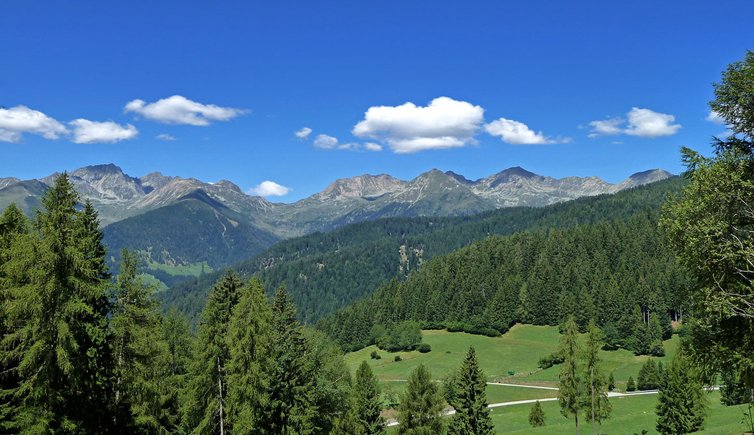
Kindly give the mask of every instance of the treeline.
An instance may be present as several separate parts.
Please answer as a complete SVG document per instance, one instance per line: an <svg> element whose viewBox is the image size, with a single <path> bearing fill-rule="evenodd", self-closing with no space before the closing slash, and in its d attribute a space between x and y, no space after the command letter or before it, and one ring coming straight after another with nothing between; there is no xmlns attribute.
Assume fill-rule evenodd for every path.
<svg viewBox="0 0 754 435"><path fill-rule="evenodd" d="M662 355L662 340L672 334L671 321L680 317L688 307L683 295L690 282L685 272L662 242L657 223L658 211L639 212L629 218L546 231L520 233L507 237L493 236L450 254L428 262L404 281L394 280L378 289L374 294L321 320L318 325L346 349L357 349L373 343L376 338L375 331L385 326L409 320L418 322L425 328L441 328L493 335L505 332L515 323L529 323L541 325L559 325L572 315L580 330L585 332L590 319L605 331L607 347L631 349L638 354Z"/></svg>
<svg viewBox="0 0 754 435"><path fill-rule="evenodd" d="M136 255L124 250L118 276L108 274L97 215L89 203L77 211L78 198L65 173L43 197L43 208L30 223L15 205L5 209L0 220L0 433L329 433L338 420L362 412L355 398L368 380L353 387L339 348L321 332L301 327L289 295L281 288L269 302L259 281L243 282L233 274L226 274L212 289L195 337L191 334L187 320L173 311L162 317L152 289L139 279ZM361 427L361 420L350 423Z"/></svg>
<svg viewBox="0 0 754 435"><path fill-rule="evenodd" d="M669 194L680 190L684 184L684 179L677 177L610 195L579 199L542 208L518 207L498 210L477 215L453 218L391 218L346 226L329 233L318 233L281 242L256 257L232 266L242 277L258 276L266 288L271 289L284 285L291 294L299 310L299 319L306 323L311 323L369 294L376 288L394 278L403 279L428 259L451 252L492 235L508 235L522 231L572 228L576 226L608 220L625 219L636 214L657 211ZM207 292L223 272L217 272L182 283L158 295L164 306L174 306L195 322L205 302Z"/></svg>

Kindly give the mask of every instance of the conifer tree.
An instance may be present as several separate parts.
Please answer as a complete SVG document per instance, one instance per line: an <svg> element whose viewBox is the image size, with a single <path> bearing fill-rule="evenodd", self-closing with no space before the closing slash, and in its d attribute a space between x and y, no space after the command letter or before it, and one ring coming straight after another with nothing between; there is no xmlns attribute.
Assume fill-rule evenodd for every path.
<svg viewBox="0 0 754 435"><path fill-rule="evenodd" d="M636 385L634 380L632 376L629 376L626 387L626 391L628 392L632 392L636 390Z"/></svg>
<svg viewBox="0 0 754 435"><path fill-rule="evenodd" d="M614 391L616 387L615 382L614 376L613 372L611 372L608 379L608 391Z"/></svg>
<svg viewBox="0 0 754 435"><path fill-rule="evenodd" d="M316 412L311 397L314 381L312 374L307 369L307 348L291 297L281 286L276 292L272 302L272 342L271 361L264 375L268 380L267 399L258 428L263 433L279 434L308 433L313 432L312 421Z"/></svg>
<svg viewBox="0 0 754 435"><path fill-rule="evenodd" d="M605 378L601 370L599 352L603 342L603 337L600 330L592 320L588 327L588 333L585 354L585 371L584 378L586 382L586 397L588 397L587 410L587 417L591 423L593 434L595 421L599 426L599 433L601 433L601 426L604 419L608 418L612 410L612 407L608 399Z"/></svg>
<svg viewBox="0 0 754 435"><path fill-rule="evenodd" d="M654 360L650 358L645 363L640 370L637 379L637 390L651 390L659 388L660 380L657 366Z"/></svg>
<svg viewBox="0 0 754 435"><path fill-rule="evenodd" d="M559 375L559 384L558 397L562 415L567 418L574 418L577 434L579 429L578 419L578 415L581 410L583 391L582 383L578 360L580 353L580 348L578 342L578 328L572 316L567 321L564 326L563 335L561 336L558 353L565 359Z"/></svg>
<svg viewBox="0 0 754 435"><path fill-rule="evenodd" d="M230 357L228 342L228 329L233 309L238 300L241 281L233 272L228 271L215 285L211 291L203 313L195 346L194 356L190 371L191 373L182 414L182 424L187 431L199 433L224 433L228 431L227 418L227 397L228 393L227 370Z"/></svg>
<svg viewBox="0 0 754 435"><path fill-rule="evenodd" d="M167 351L160 339L160 316L156 310L157 305L153 296L154 288L144 284L138 274L138 259L134 253L124 249L121 254L121 264L116 280L111 322L115 363L115 406L126 409L132 415L139 430L154 432L163 429L161 420L162 408L159 384L164 378L163 373L159 365L161 353Z"/></svg>
<svg viewBox="0 0 754 435"><path fill-rule="evenodd" d="M111 396L112 362L109 350L108 321L107 277L96 213L90 207L84 212L77 212L78 197L67 175L61 174L42 199L42 210L37 214L33 236L12 244L10 258L3 268L12 274L14 282L7 290L6 296L13 300L6 313L12 328L4 338L3 343L13 357L18 359L19 388L16 395L21 402L17 416L17 423L27 431L50 432L66 432L74 429L89 432L106 432L113 423L113 401Z"/></svg>
<svg viewBox="0 0 754 435"><path fill-rule="evenodd" d="M533 427L541 427L545 425L544 417L544 412L539 401L537 400L532 407L530 411L528 420L530 425Z"/></svg>
<svg viewBox="0 0 754 435"><path fill-rule="evenodd" d="M655 428L662 434L678 434L694 432L701 429L706 418L707 404L704 390L696 370L685 357L680 350L669 366L664 369L664 376L660 388L656 410L658 418Z"/></svg>
<svg viewBox="0 0 754 435"><path fill-rule="evenodd" d="M0 217L0 340L13 330L13 326L6 311L6 304L10 299L10 294L6 289L20 285L18 274L4 270L4 264L10 260L11 246L15 243L25 243L17 240L21 237L27 235L29 231L29 223L23 213L14 203L5 209ZM11 352L6 351L6 345L0 341L0 432L12 433L19 430L15 423L20 402L14 396L19 386L19 379L17 369L19 361L18 355Z"/></svg>
<svg viewBox="0 0 754 435"><path fill-rule="evenodd" d="M353 412L357 426L357 432L354 433L371 435L376 434L381 434L385 432L384 421L381 416L382 404L380 397L380 389L379 384L368 363L364 360L357 370L352 389L352 406Z"/></svg>
<svg viewBox="0 0 754 435"><path fill-rule="evenodd" d="M430 371L421 363L409 376L407 388L403 395L399 408L398 423L398 433L410 435L426 435L443 433L443 423L441 417L443 407L442 398L436 383L432 382Z"/></svg>
<svg viewBox="0 0 754 435"><path fill-rule="evenodd" d="M448 434L482 434L487 435L495 432L489 413L485 391L486 387L486 379L478 364L474 348L470 347L463 363L455 378L457 393L450 404L456 411L450 422L448 429Z"/></svg>
<svg viewBox="0 0 754 435"><path fill-rule="evenodd" d="M160 392L163 411L161 420L163 427L167 428L168 433L178 432L181 426L181 416L180 412L181 394L186 388L191 360L193 339L187 319L174 308L171 308L162 320L160 327L160 341L164 343L165 351L161 355L159 365L163 368L164 378L160 385Z"/></svg>
<svg viewBox="0 0 754 435"><path fill-rule="evenodd" d="M259 279L253 278L241 291L239 301L233 310L229 329L230 361L228 373L229 386L228 397L229 420L235 433L253 433L255 426L261 419L262 405L266 399L267 380L263 374L264 367L269 364L271 341L271 324L272 312Z"/></svg>

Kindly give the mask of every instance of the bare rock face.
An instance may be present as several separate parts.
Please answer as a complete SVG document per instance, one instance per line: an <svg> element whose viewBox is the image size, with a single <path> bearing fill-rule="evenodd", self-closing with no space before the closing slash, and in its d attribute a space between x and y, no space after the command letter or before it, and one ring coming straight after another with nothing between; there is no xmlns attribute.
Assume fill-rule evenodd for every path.
<svg viewBox="0 0 754 435"><path fill-rule="evenodd" d="M84 167L71 172L69 176L82 197L92 202L100 214L101 222L105 225L174 204L190 196L203 195L219 207L224 207L256 226L280 237L288 237L331 229L345 224L384 217L407 216L451 216L472 214L503 207L520 206L543 206L582 197L610 193L671 177L671 173L658 169L636 173L621 183L611 184L597 177L568 177L559 179L535 174L520 167L513 167L473 182L460 174L432 169L409 181L401 180L386 174L374 175L367 174L336 180L321 192L290 204L272 203L263 198L246 194L240 187L228 180L210 184L193 178L169 177L155 171L140 178L127 175L117 165L107 164ZM55 180L57 173L38 180L21 180L14 178L0 178L0 206L19 201L27 212L38 204L39 197Z"/></svg>

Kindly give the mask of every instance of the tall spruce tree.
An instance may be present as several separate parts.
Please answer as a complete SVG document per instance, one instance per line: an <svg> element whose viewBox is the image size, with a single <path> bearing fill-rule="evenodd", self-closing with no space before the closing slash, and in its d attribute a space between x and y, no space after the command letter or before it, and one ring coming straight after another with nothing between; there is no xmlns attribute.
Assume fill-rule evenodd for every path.
<svg viewBox="0 0 754 435"><path fill-rule="evenodd" d="M659 388L660 384L660 380L658 368L654 360L650 358L645 363L639 371L637 379L637 390L653 390Z"/></svg>
<svg viewBox="0 0 754 435"><path fill-rule="evenodd" d="M160 327L160 340L164 345L166 351L161 354L161 360L158 364L163 368L164 378L160 383L160 391L162 406L162 425L167 428L167 432L172 433L178 432L181 427L181 419L180 406L182 401L181 394L186 388L189 375L189 368L192 356L191 352L193 339L187 319L174 308L170 308L163 318Z"/></svg>
<svg viewBox="0 0 754 435"><path fill-rule="evenodd" d="M126 409L134 417L136 426L142 431L149 432L168 431L163 425L162 417L163 413L159 383L164 380L165 374L159 365L161 354L167 350L160 338L160 317L153 294L154 288L145 284L140 278L138 270L138 260L134 252L123 250L121 254L121 261L114 292L111 324L112 330L116 380L115 385L115 406Z"/></svg>
<svg viewBox="0 0 754 435"><path fill-rule="evenodd" d="M486 379L478 364L474 348L470 347L463 363L455 378L457 393L449 404L455 408L456 413L452 418L448 427L448 434L480 434L487 435L495 433L494 426L490 418L485 391L486 387Z"/></svg>
<svg viewBox="0 0 754 435"><path fill-rule="evenodd" d="M583 387L579 365L580 347L578 341L578 327L572 316L565 322L563 333L561 337L558 352L564 359L563 365L559 374L559 384L558 397L562 415L567 418L574 418L577 435L579 430L579 423L578 416L581 410L581 405L583 401Z"/></svg>
<svg viewBox="0 0 754 435"><path fill-rule="evenodd" d="M698 375L698 372L680 350L669 366L665 368L663 379L661 383L656 411L658 417L656 425L656 430L662 434L683 434L698 431L703 427L706 418L707 406L707 401L703 387Z"/></svg>
<svg viewBox="0 0 754 435"><path fill-rule="evenodd" d="M599 350L601 349L604 339L601 331L596 325L594 321L590 321L588 328L588 332L585 353L585 370L584 379L586 383L585 393L587 398L587 418L591 423L592 433L594 433L594 424L598 423L598 432L602 433L602 424L603 420L609 418L612 408L607 395L608 386L606 382L604 374L601 369L601 360L599 356Z"/></svg>
<svg viewBox="0 0 754 435"><path fill-rule="evenodd" d="M368 363L364 360L357 370L355 378L352 387L350 415L345 420L352 420L350 433L368 435L381 434L385 433L385 422L381 416L382 406L379 384ZM340 430L348 433L345 426L341 426Z"/></svg>
<svg viewBox="0 0 754 435"><path fill-rule="evenodd" d="M20 285L18 274L5 270L4 266L11 258L11 247L19 238L29 233L29 223L23 213L14 203L5 209L0 217L0 432L12 433L20 430L15 424L20 403L15 394L18 389L20 380L17 371L19 360L18 355L8 351L9 346L1 341L9 332L15 329L7 313L7 304L10 300L10 294L6 289Z"/></svg>
<svg viewBox="0 0 754 435"><path fill-rule="evenodd" d="M108 432L114 423L112 389L112 359L109 351L107 273L104 263L104 249L101 244L102 234L98 227L96 212L89 206L82 212L77 211L78 196L66 174L61 174L42 199L42 209L36 216L33 235L12 243L9 260L2 266L13 278L5 296L11 300L5 313L11 329L2 341L12 358L18 358L19 387L15 396L21 401L15 420L24 431L66 433L80 431L95 433Z"/></svg>
<svg viewBox="0 0 754 435"><path fill-rule="evenodd" d="M229 419L235 433L264 433L261 428L257 429L258 424L263 418L260 414L267 399L268 380L263 374L263 370L270 362L270 355L272 343L271 330L272 312L259 279L253 278L242 289L238 304L234 307L229 329L230 359L228 374L229 387L228 396Z"/></svg>
<svg viewBox="0 0 754 435"><path fill-rule="evenodd" d="M276 292L272 302L272 343L271 360L264 375L268 379L267 397L261 420L258 425L260 431L264 433L289 434L299 434L310 433L314 430L312 422L317 411L312 401L312 391L315 379L307 369L307 348L291 297L282 286Z"/></svg>
<svg viewBox="0 0 754 435"><path fill-rule="evenodd" d="M182 414L182 424L186 431L196 433L224 433L228 432L227 413L228 377L227 372L230 355L228 343L228 330L233 309L238 301L242 281L230 270L213 286L203 313L195 346L194 356L190 371L190 377Z"/></svg>
<svg viewBox="0 0 754 435"><path fill-rule="evenodd" d="M415 435L441 434L443 430L442 412L443 406L442 398L437 384L432 381L430 371L421 363L409 376L407 388L403 395L399 408L398 420L399 424L398 429L398 434Z"/></svg>

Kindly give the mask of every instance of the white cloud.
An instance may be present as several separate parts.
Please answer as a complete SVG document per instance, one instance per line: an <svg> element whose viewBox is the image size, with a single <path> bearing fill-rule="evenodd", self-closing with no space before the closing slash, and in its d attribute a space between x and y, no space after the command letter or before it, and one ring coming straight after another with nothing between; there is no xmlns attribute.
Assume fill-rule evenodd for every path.
<svg viewBox="0 0 754 435"><path fill-rule="evenodd" d="M145 118L167 124L183 124L197 126L207 126L213 121L227 121L248 112L247 110L227 107L222 107L211 104L203 104L187 99L179 94L150 103L137 99L126 104L124 112L132 112L140 115Z"/></svg>
<svg viewBox="0 0 754 435"><path fill-rule="evenodd" d="M327 149L334 149L338 147L338 139L332 136L324 134L319 134L314 141L314 145L316 148Z"/></svg>
<svg viewBox="0 0 754 435"><path fill-rule="evenodd" d="M708 121L716 124L721 125L725 124L725 120L721 117L719 113L718 113L713 110L711 110L705 119Z"/></svg>
<svg viewBox="0 0 754 435"><path fill-rule="evenodd" d="M292 189L289 188L272 181L267 180L262 182L258 185L250 189L249 194L266 197L273 196L283 196L288 194Z"/></svg>
<svg viewBox="0 0 754 435"><path fill-rule="evenodd" d="M164 141L175 141L176 139L175 137L169 134L164 133L162 134L158 134L156 137L156 139Z"/></svg>
<svg viewBox="0 0 754 435"><path fill-rule="evenodd" d="M364 149L364 150L376 152L382 150L382 146L378 144L369 142L363 144L351 142L349 143L340 143L336 137L331 136L324 134L318 134L313 143L314 147L327 150L347 150L356 151Z"/></svg>
<svg viewBox="0 0 754 435"><path fill-rule="evenodd" d="M648 109L633 107L626 115L626 119L620 118L612 118L604 120L591 121L589 124L592 128L588 136L591 138L602 136L623 134L647 138L651 138L674 135L683 126L675 123L675 115L661 113Z"/></svg>
<svg viewBox="0 0 754 435"><path fill-rule="evenodd" d="M305 127L295 132L295 136L301 139L307 139L312 132L313 131L310 127Z"/></svg>
<svg viewBox="0 0 754 435"><path fill-rule="evenodd" d="M20 105L8 109L0 107L0 141L11 142L18 142L24 133L27 133L40 135L47 139L58 139L60 136L69 133L63 124L39 111L34 110L24 106Z"/></svg>
<svg viewBox="0 0 754 435"><path fill-rule="evenodd" d="M663 136L669 136L674 134L681 128L681 124L672 124L675 120L675 116L668 114L659 113L651 110L633 107L627 116L628 122L628 127L625 132L629 135L651 138Z"/></svg>
<svg viewBox="0 0 754 435"><path fill-rule="evenodd" d="M433 99L428 106L422 107L409 102L396 106L372 106L366 111L364 119L353 127L352 132L356 137L366 137L385 141L395 153L412 153L425 150L459 147L475 143L474 137L483 122L484 109L464 101L458 101L448 97L441 97Z"/></svg>
<svg viewBox="0 0 754 435"><path fill-rule="evenodd" d="M103 122L97 122L84 119L77 119L68 123L74 127L72 141L79 144L94 143L114 143L123 140L132 139L138 135L138 131L134 126L129 124L124 126L111 121Z"/></svg>
<svg viewBox="0 0 754 435"><path fill-rule="evenodd" d="M563 138L558 139L546 137L542 132L536 132L532 130L524 123L518 121L500 118L491 122L484 126L486 132L493 136L498 136L503 141L510 144L517 145L547 144L568 142L571 139Z"/></svg>
<svg viewBox="0 0 754 435"><path fill-rule="evenodd" d="M621 126L625 121L621 118L609 118L611 119L591 121L589 124L592 128L591 132L589 133L588 137L592 138L601 136L612 135L616 135L620 134L624 131Z"/></svg>

